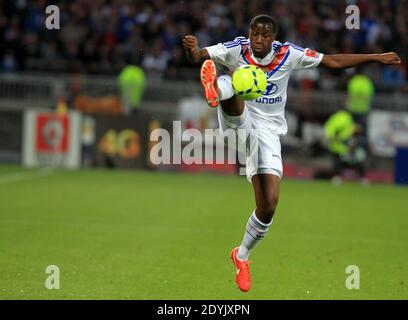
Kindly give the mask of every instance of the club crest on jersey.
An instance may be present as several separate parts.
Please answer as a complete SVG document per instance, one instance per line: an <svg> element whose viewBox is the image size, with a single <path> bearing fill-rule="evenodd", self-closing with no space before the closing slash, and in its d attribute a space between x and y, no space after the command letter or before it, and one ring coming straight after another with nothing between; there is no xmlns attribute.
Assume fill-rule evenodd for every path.
<svg viewBox="0 0 408 320"><path fill-rule="evenodd" d="M307 49L305 53L306 55L306 56L314 58L316 58L317 54L317 52L315 50Z"/></svg>

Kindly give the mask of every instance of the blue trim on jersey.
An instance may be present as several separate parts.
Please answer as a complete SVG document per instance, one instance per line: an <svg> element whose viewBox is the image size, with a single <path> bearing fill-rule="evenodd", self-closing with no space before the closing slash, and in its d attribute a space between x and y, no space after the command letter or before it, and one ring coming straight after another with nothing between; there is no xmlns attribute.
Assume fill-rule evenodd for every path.
<svg viewBox="0 0 408 320"><path fill-rule="evenodd" d="M288 45L299 51L300 51L304 52L305 50L305 48L299 46L289 42L287 42L284 44L285 46Z"/></svg>
<svg viewBox="0 0 408 320"><path fill-rule="evenodd" d="M242 37L238 37L232 41L230 41L223 43L223 47L224 46L229 49L240 45L248 45L249 43L249 42L246 38Z"/></svg>
<svg viewBox="0 0 408 320"><path fill-rule="evenodd" d="M224 47L228 48L228 49L239 46L242 44L240 43L235 43L237 44L225 45L224 43Z"/></svg>
<svg viewBox="0 0 408 320"><path fill-rule="evenodd" d="M286 61L290 53L290 48L288 48L288 50L281 62L274 70L269 73L268 74L268 78L276 73L282 66Z"/></svg>
<svg viewBox="0 0 408 320"><path fill-rule="evenodd" d="M230 41L223 43L223 45L227 45L239 43L239 41L237 41L233 40L235 41Z"/></svg>
<svg viewBox="0 0 408 320"><path fill-rule="evenodd" d="M280 43L273 43L272 48L274 51L279 51L282 46L282 44Z"/></svg>
<svg viewBox="0 0 408 320"><path fill-rule="evenodd" d="M239 46L246 45L246 43L235 43L237 44L224 45L224 47L229 48L227 49L233 48Z"/></svg>
<svg viewBox="0 0 408 320"><path fill-rule="evenodd" d="M304 49L300 49L291 45L290 46L296 50L301 51L299 52L304 52Z"/></svg>
<svg viewBox="0 0 408 320"><path fill-rule="evenodd" d="M237 43L233 44L223 44L223 46L227 48L231 48L242 45L247 45L250 43Z"/></svg>

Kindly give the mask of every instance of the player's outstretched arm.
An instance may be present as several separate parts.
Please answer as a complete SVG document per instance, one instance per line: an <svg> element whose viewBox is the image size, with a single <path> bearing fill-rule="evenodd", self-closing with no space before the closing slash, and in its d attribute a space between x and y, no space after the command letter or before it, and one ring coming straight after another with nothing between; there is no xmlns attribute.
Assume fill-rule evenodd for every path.
<svg viewBox="0 0 408 320"><path fill-rule="evenodd" d="M186 51L186 55L188 60L193 63L197 63L205 60L210 59L209 52L205 49L200 49L198 46L198 41L196 37L191 35L188 35L183 38L183 46Z"/></svg>
<svg viewBox="0 0 408 320"><path fill-rule="evenodd" d="M392 65L396 66L401 64L401 60L399 56L394 52L387 52L389 53L375 54L344 54L328 55L324 55L324 56L319 66L322 66L336 69L352 67L362 64L372 62L376 62L381 63L387 65Z"/></svg>

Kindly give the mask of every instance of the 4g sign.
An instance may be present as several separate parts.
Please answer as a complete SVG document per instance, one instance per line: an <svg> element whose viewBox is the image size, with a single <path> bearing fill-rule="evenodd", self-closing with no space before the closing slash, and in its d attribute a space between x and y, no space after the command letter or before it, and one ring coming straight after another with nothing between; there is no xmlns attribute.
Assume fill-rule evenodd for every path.
<svg viewBox="0 0 408 320"><path fill-rule="evenodd" d="M125 129L118 131L111 129L107 131L98 144L99 150L108 155L112 157L118 156L124 159L128 159L135 158L139 157L141 153L141 144L140 137L139 133L134 130L130 129Z"/></svg>
<svg viewBox="0 0 408 320"><path fill-rule="evenodd" d="M122 116L111 117L107 116L98 116L96 119L96 138L95 155L96 165L101 166L128 168L141 168L146 166L148 118L139 115L130 117Z"/></svg>

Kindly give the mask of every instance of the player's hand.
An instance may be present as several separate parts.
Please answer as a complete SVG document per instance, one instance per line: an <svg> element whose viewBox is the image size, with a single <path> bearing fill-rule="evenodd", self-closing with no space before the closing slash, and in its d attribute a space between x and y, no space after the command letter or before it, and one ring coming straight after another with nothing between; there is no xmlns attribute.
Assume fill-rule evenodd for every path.
<svg viewBox="0 0 408 320"><path fill-rule="evenodd" d="M379 56L378 61L386 65L391 65L398 66L401 64L401 60L399 56L394 52L389 52L387 53L379 54Z"/></svg>
<svg viewBox="0 0 408 320"><path fill-rule="evenodd" d="M196 37L191 35L188 35L183 38L183 45L184 49L190 52L193 52L197 50L198 46L198 41Z"/></svg>

